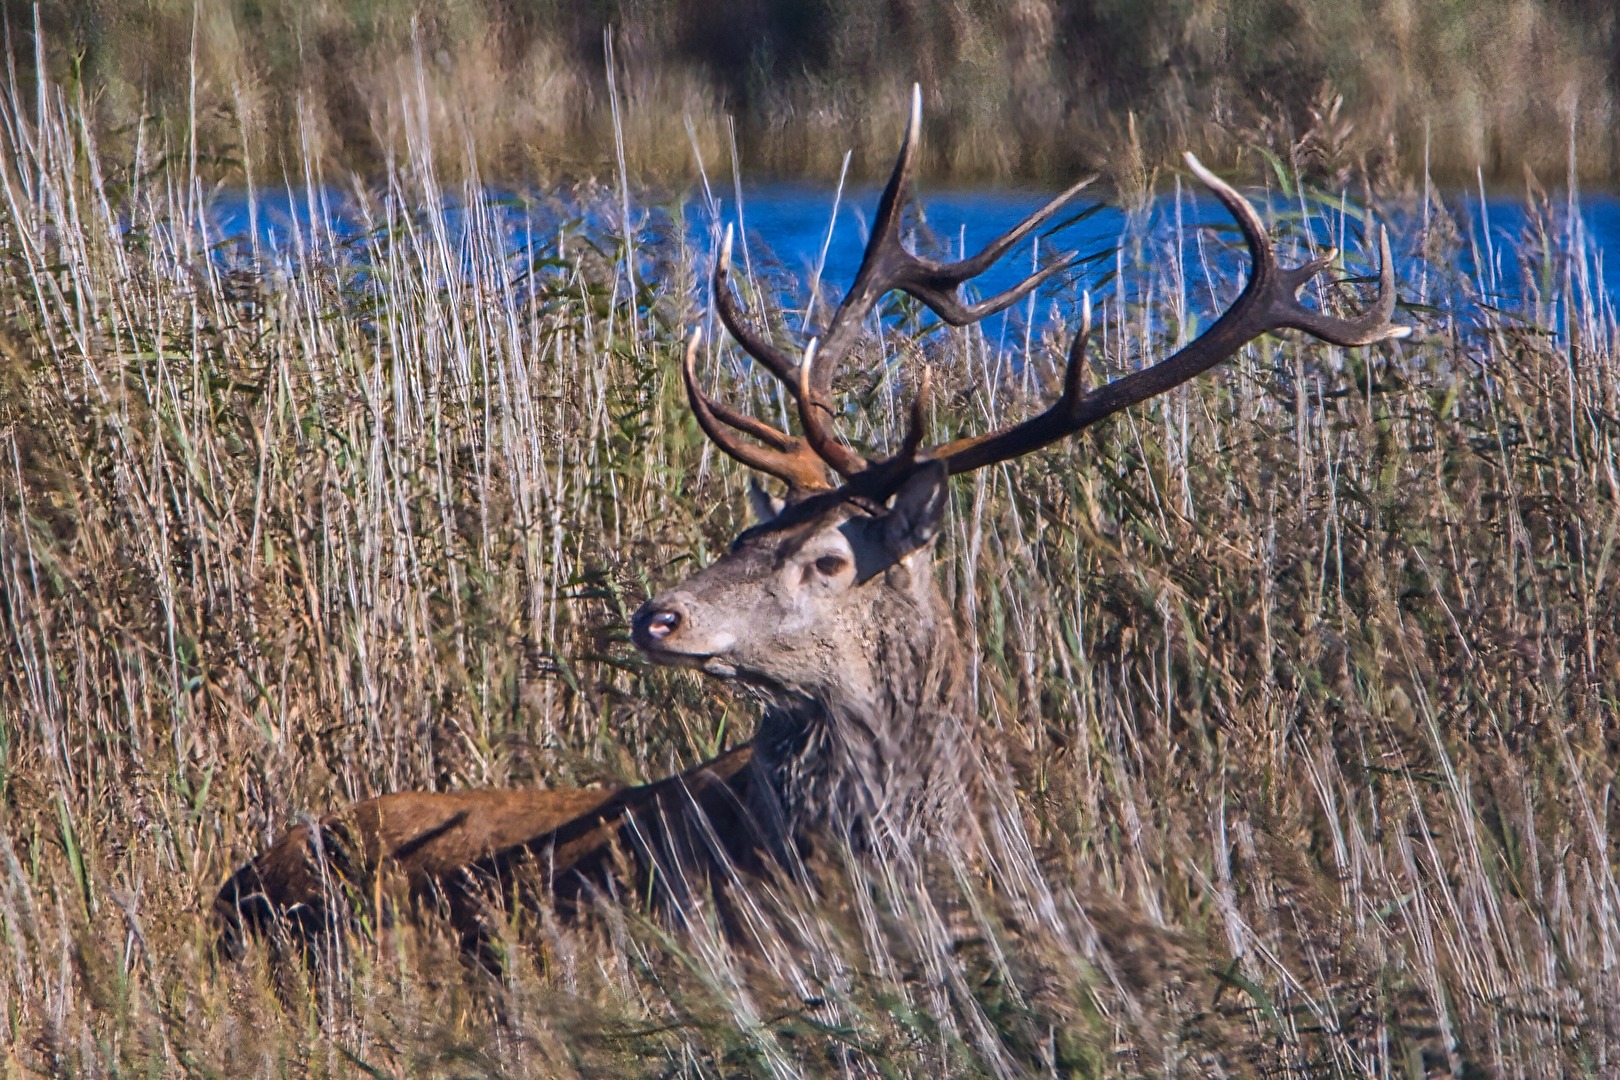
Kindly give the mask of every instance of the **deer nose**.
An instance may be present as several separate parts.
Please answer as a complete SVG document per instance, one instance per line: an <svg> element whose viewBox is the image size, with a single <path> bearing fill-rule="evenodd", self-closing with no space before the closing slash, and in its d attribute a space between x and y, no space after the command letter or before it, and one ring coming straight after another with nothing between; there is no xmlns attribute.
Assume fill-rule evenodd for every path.
<svg viewBox="0 0 1620 1080"><path fill-rule="evenodd" d="M670 599L658 599L646 602L634 615L632 621L632 637L637 645L643 647L656 647L662 644L681 627L685 620L685 612L679 603Z"/></svg>
<svg viewBox="0 0 1620 1080"><path fill-rule="evenodd" d="M655 638L661 638L665 637L679 627L681 620L680 614L674 611L657 611L648 616L645 625L648 636Z"/></svg>

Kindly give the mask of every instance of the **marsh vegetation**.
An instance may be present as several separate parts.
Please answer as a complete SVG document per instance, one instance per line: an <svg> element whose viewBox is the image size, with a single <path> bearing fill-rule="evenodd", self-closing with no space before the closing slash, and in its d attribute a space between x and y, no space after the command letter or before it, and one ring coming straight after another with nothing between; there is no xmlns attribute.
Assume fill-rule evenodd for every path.
<svg viewBox="0 0 1620 1080"><path fill-rule="evenodd" d="M928 175L960 182L1017 179L1060 186L1079 173L1102 170L1133 191L1186 150L1223 165L1261 145L1286 158L1305 131L1318 133L1293 165L1334 188L1352 171L1465 184L1482 168L1489 181L1516 185L1526 164L1545 177L1562 177L1574 144L1583 182L1615 182L1620 159L1615 120L1620 94L1620 17L1609 0L1471 0L1467 3L1267 0L998 0L873 4L858 0L681 0L671 3L339 0L155 0L137 5L47 0L36 8L52 47L42 64L60 81L83 81L106 134L126 139L141 125L165 128L178 146L194 135L207 170L296 179L306 157L376 178L427 142L441 176L458 177L472 160L489 179L606 175L613 165L611 82L629 168L638 177L685 181L694 175L687 130L713 161L722 159L733 120L749 171L832 178L845 151L852 150L854 175L875 178L887 168L914 79L926 92ZM14 63L33 69L35 4L7 0Z"/></svg>
<svg viewBox="0 0 1620 1080"><path fill-rule="evenodd" d="M708 320L707 245L645 230L630 186L583 180L555 189L556 230L518 230L478 178L481 133L468 127L448 158L426 114L401 101L406 147L351 190L354 233L313 225L278 252L211 232L200 160L156 134L104 149L75 89L11 87L0 111L0 954L0 1068L17 1074L414 1075L1184 1074L1605 1075L1619 1052L1615 806L1620 387L1613 309L1568 204L1531 191L1518 263L1470 279L1455 269L1472 238L1431 191L1397 241L1410 340L1353 352L1270 336L1206 377L1066 444L958 484L937 569L965 633L983 742L1002 779L991 801L1001 858L982 864L847 868L807 892L761 888L750 899L773 934L746 952L702 925L674 935L627 896L580 925L513 924L514 961L499 984L465 967L431 919L363 935L320 977L214 960L208 902L229 869L299 817L390 789L642 782L709 756L746 733L753 708L692 674L647 667L626 641L627 613L739 530L746 477L704 441L683 405L678 360L685 329ZM844 421L859 442L894 438L896 373L933 368L933 436L995 426L1048 400L1065 341L1057 329L949 334L897 301ZM1237 291L1221 232L1197 242L1142 229L1041 300L1063 311L1097 290L1099 368L1122 372L1172 348ZM1293 244L1331 235L1347 249L1343 277L1366 273L1369 207L1353 189L1312 187L1282 159L1245 180L1288 184L1273 227ZM791 335L806 303L755 249L750 302ZM769 414L769 388L725 350L707 359L714 381Z"/></svg>

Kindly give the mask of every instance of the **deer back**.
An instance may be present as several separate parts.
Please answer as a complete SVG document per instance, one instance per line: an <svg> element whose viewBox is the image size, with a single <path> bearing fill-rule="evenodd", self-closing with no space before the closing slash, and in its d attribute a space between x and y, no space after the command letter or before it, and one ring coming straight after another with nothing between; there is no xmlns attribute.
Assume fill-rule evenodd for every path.
<svg viewBox="0 0 1620 1080"><path fill-rule="evenodd" d="M218 892L213 905L224 955L239 956L249 934L274 938L285 931L313 960L312 946L359 923L376 927L389 918L376 902L402 896L410 905L443 908L467 951L478 951L497 928L493 920L511 896L573 914L589 893L641 889L649 880L659 882L661 904L689 902L690 897L672 890L678 882L705 881L738 868L757 868L760 837L748 812L754 778L751 747L743 746L679 775L639 787L557 791L487 790L451 793L404 792L366 800L318 822L301 823L232 875Z"/></svg>

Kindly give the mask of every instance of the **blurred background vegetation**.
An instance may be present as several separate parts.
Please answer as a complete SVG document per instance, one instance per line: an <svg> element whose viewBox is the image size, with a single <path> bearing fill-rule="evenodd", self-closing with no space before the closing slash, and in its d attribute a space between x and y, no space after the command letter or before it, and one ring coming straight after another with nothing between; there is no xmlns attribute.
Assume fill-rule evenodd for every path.
<svg viewBox="0 0 1620 1080"><path fill-rule="evenodd" d="M440 159L464 159L466 132L477 132L476 166L490 179L600 174L614 156L605 41L611 31L628 166L642 179L682 180L695 173L693 145L711 162L727 156L728 122L734 122L745 169L791 176L834 176L848 148L858 177L880 173L893 150L910 82L924 86L931 174L964 182L1046 180L1098 168L1133 186L1185 148L1226 163L1255 144L1283 153L1301 170L1405 180L1430 173L1443 182L1518 183L1523 166L1560 179L1574 160L1581 182L1611 183L1619 163L1614 112L1620 73L1620 23L1612 0L920 0L878 4L863 0L225 0L48 0L37 8L55 78L82 86L105 133L130 136L143 116L188 146L194 115L197 153L225 174L246 162L270 179L305 157L374 175L402 153L417 108ZM13 59L25 73L34 63L33 4L4 0Z"/></svg>

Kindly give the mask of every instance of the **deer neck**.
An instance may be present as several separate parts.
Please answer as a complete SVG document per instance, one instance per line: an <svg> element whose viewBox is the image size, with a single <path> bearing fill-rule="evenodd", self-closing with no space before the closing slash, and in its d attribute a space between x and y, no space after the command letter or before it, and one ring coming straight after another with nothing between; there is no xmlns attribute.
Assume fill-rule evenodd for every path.
<svg viewBox="0 0 1620 1080"><path fill-rule="evenodd" d="M970 701L965 674L965 654L943 601L934 594L928 618L874 627L870 641L873 678L836 680L815 692L780 690L770 695L754 740L755 759L773 804L770 813L796 841L831 830L866 848L886 837L908 842L919 837L947 833L972 800L968 788L976 759L970 739Z"/></svg>

